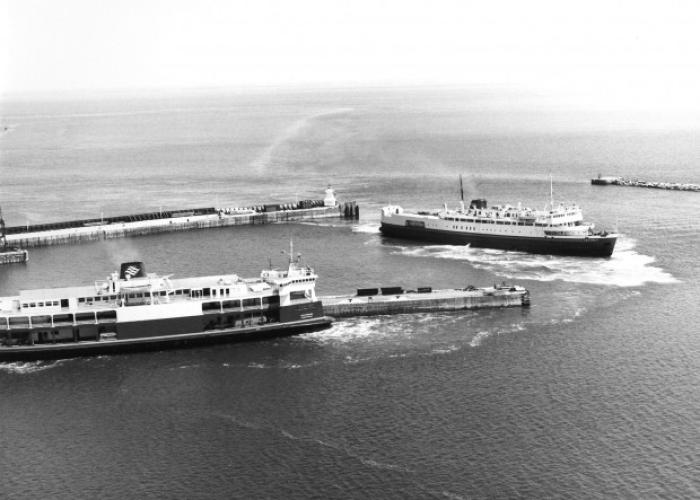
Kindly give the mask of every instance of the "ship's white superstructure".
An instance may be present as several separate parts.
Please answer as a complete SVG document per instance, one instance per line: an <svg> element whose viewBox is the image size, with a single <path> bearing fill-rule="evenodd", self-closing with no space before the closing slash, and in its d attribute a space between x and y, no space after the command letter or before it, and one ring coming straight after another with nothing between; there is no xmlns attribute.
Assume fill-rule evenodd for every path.
<svg viewBox="0 0 700 500"><path fill-rule="evenodd" d="M236 273L178 279L146 272L142 262L123 263L119 273L115 272L89 286L27 290L15 296L0 298L0 359L32 359L32 353L50 357L117 350L104 347L104 341L112 341L116 345L150 344L161 345L167 342L193 341L205 338L246 338L286 331L293 332L305 327L327 326L331 320L323 314L322 304L315 294L316 273L290 256L289 266L284 270L264 269L257 278L241 278Z"/></svg>
<svg viewBox="0 0 700 500"><path fill-rule="evenodd" d="M441 210L430 212L422 211L410 212L397 205L385 206L381 212L381 231L383 235L442 243L457 244L468 244L473 246L547 254L556 254L580 256L611 256L617 239L617 235L594 231L594 225L583 221L582 210L575 204L555 204L550 192L550 204L542 210L509 205L488 206L486 199L474 199L467 208L462 201L457 209L448 209L447 204Z"/></svg>
<svg viewBox="0 0 700 500"><path fill-rule="evenodd" d="M455 210L451 210L446 207L436 212L405 212L401 206L390 205L382 209L382 222L386 221L391 223L457 233L473 233L477 234L531 237L560 236L582 237L593 233L594 225L584 223L581 209L576 205L560 205L544 210L538 210L504 205L485 207L485 200L474 200L468 209L463 206Z"/></svg>

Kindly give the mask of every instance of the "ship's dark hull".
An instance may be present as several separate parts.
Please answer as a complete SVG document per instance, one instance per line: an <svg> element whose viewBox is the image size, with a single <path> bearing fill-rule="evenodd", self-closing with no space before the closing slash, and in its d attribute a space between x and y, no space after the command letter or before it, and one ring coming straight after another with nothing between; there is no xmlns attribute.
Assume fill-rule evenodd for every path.
<svg viewBox="0 0 700 500"><path fill-rule="evenodd" d="M275 337L289 336L301 333L324 329L330 326L332 318L323 315L302 319L228 328L216 328L188 333L178 332L186 324L200 324L208 318L214 319L215 314L188 318L177 318L150 320L125 324L129 328L121 330L125 333L112 340L95 340L49 343L0 347L0 362L17 361L28 361L66 358L147 351L220 343L259 340Z"/></svg>
<svg viewBox="0 0 700 500"><path fill-rule="evenodd" d="M453 245L470 245L471 247L490 248L541 254L593 257L608 257L612 254L616 241L616 236L594 236L582 238L562 237L521 237L464 233L460 233L416 227L394 225L382 222L380 230L386 236Z"/></svg>

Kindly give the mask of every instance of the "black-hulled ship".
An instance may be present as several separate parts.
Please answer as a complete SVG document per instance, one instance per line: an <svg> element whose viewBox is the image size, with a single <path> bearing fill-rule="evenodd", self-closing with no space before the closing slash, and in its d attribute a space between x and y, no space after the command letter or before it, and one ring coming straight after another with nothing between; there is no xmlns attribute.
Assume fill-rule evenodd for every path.
<svg viewBox="0 0 700 500"><path fill-rule="evenodd" d="M157 349L197 344L257 339L295 334L329 327L332 319L324 315L322 304L315 294L316 275L312 269L291 258L287 270L264 269L258 278L244 279L234 274L178 279L146 272L141 261L121 264L121 270L90 286L21 291L18 296L0 298L0 361L50 359Z"/></svg>
<svg viewBox="0 0 700 500"><path fill-rule="evenodd" d="M465 245L542 254L600 257L607 257L612 254L617 240L617 234L594 231L593 224L584 223L581 209L575 205L555 205L551 200L548 209L538 210L519 206L502 205L489 207L485 199L474 199L467 208L462 200L458 209L450 211L445 204L444 209L433 212L409 212L398 206L385 206L381 213L381 233L388 236L448 244Z"/></svg>

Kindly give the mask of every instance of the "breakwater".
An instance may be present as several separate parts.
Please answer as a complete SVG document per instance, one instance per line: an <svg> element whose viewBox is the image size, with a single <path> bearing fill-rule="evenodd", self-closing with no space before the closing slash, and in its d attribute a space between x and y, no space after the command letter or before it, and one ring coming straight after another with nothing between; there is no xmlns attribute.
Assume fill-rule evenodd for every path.
<svg viewBox="0 0 700 500"><path fill-rule="evenodd" d="M377 289L375 294L373 289L358 290L356 295L321 297L325 313L334 317L345 317L413 313L437 311L451 311L488 308L511 307L526 307L530 305L530 294L524 287L503 285L486 288L474 288L434 290L427 288L405 291L399 287Z"/></svg>
<svg viewBox="0 0 700 500"><path fill-rule="evenodd" d="M208 208L140 214L106 218L81 220L37 225L6 227L6 243L23 248L78 243L108 239L172 232L243 225L256 225L325 218L359 218L359 208L355 202L337 203L331 206L324 205L322 201L307 201L286 205L262 205L254 207L222 209Z"/></svg>
<svg viewBox="0 0 700 500"><path fill-rule="evenodd" d="M646 188L670 190L683 191L689 191L700 192L700 184L685 183L653 182L628 178L612 176L599 176L590 180L592 185L609 185L624 186Z"/></svg>

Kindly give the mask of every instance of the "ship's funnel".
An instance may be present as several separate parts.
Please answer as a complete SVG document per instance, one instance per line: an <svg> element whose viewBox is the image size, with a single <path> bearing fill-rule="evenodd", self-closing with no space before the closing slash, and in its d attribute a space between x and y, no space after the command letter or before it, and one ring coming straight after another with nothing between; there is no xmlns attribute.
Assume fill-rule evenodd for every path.
<svg viewBox="0 0 700 500"><path fill-rule="evenodd" d="M143 262L129 262L121 264L120 273L120 279L128 280L133 278L146 277L146 271Z"/></svg>
<svg viewBox="0 0 700 500"><path fill-rule="evenodd" d="M472 209L486 209L487 207L487 203L486 199L473 199L475 200L471 200L470 207Z"/></svg>

